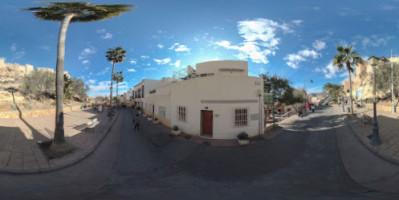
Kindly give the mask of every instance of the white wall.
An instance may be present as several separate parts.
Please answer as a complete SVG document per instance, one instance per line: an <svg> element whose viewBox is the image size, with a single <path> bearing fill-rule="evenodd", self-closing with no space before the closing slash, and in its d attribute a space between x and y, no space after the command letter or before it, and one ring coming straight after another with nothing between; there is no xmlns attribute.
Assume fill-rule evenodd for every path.
<svg viewBox="0 0 399 200"><path fill-rule="evenodd" d="M219 61L212 61L200 63L199 62L196 66L196 73L199 74L210 73L214 73L217 77L218 75L229 76L243 76L247 77L248 75L248 66L247 61L230 61L223 60ZM221 68L228 68L241 69L244 71L234 71L232 72L220 71Z"/></svg>
<svg viewBox="0 0 399 200"><path fill-rule="evenodd" d="M206 73L214 73L214 76L203 77L199 77L182 81L173 81L172 79L156 81L151 81L147 80L143 81L145 91L144 98L135 100L143 102L143 109L146 102L148 106L146 113L151 114L152 110L150 105L155 105L155 115L163 123L168 126L172 127L176 125L185 133L196 135L200 135L201 129L201 110L213 110L213 138L218 139L235 139L238 133L245 131L251 136L256 136L259 132L263 133L263 79L259 77L248 77L248 69L247 62L243 61L213 61L197 64L197 74ZM248 116L248 122L247 126L235 127L234 121L235 115L235 109L246 108ZM178 121L178 106L182 106L186 107L186 122ZM164 119L158 116L158 109L160 105L166 108L166 116ZM235 68L244 69L241 71L225 72L220 70L220 68ZM251 121L251 115L258 115L257 119ZM156 93L151 94L147 93L156 88ZM141 88L141 84L135 86L135 89Z"/></svg>
<svg viewBox="0 0 399 200"><path fill-rule="evenodd" d="M183 131L190 134L200 135L201 127L201 110L213 110L213 138L218 139L234 139L238 133L244 131L253 136L258 134L259 130L259 120L250 120L252 114L259 114L259 98L257 94L258 90L263 91L262 79L255 77L220 77L204 77L186 80L176 83L172 85L171 102L171 120L172 126L177 125ZM234 127L234 112L236 108L247 108L248 112L248 125L243 127ZM186 106L186 114L187 122L178 121L178 106ZM235 100L240 101L249 100L256 101L249 103L225 103L205 102L208 100ZM263 102L263 96L260 101ZM255 82L259 83L256 86Z"/></svg>

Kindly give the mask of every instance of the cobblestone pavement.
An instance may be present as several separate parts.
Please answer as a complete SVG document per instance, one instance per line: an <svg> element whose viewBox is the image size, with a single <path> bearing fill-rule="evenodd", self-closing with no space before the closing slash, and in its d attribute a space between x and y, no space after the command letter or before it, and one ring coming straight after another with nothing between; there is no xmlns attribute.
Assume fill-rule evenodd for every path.
<svg viewBox="0 0 399 200"><path fill-rule="evenodd" d="M63 167L75 162L90 153L103 137L111 123L106 114L106 110L102 113L98 113L91 110L82 110L69 112L64 114L64 125L66 141L76 147L76 150L60 158L48 160L37 144L38 141L52 140L55 127L55 119L54 115L38 117L15 119L0 119L0 172L21 173L31 173L49 171ZM85 124L96 117L102 123L94 129L94 134L90 129L87 133L85 129Z"/></svg>

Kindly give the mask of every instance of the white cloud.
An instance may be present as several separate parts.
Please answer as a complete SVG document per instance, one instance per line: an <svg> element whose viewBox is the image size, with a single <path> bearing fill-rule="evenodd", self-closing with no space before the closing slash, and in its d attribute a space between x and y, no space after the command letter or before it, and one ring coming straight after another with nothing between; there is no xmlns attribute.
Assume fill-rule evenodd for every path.
<svg viewBox="0 0 399 200"><path fill-rule="evenodd" d="M100 37L103 39L112 39L113 35L110 33L106 31L108 30L104 29L100 29L96 31L98 33L102 35Z"/></svg>
<svg viewBox="0 0 399 200"><path fill-rule="evenodd" d="M96 85L88 85L90 89L91 92L95 92L108 90L109 92L110 86L110 81L102 81L100 82Z"/></svg>
<svg viewBox="0 0 399 200"><path fill-rule="evenodd" d="M128 83L125 81L120 83L119 82L119 87L120 89L127 88L128 87ZM121 94L120 92L119 94Z"/></svg>
<svg viewBox="0 0 399 200"><path fill-rule="evenodd" d="M110 33L105 33L105 35L102 35L101 38L104 39L112 39L113 35Z"/></svg>
<svg viewBox="0 0 399 200"><path fill-rule="evenodd" d="M100 29L95 32L99 33L105 33L106 31L106 29Z"/></svg>
<svg viewBox="0 0 399 200"><path fill-rule="evenodd" d="M77 57L81 60L88 58L89 56L96 53L96 49L93 47L90 47L83 49L79 57Z"/></svg>
<svg viewBox="0 0 399 200"><path fill-rule="evenodd" d="M12 53L13 51L12 58L14 60L16 60L22 58L26 53L23 48L22 50L19 48L17 48L17 44L15 43L13 43L9 48Z"/></svg>
<svg viewBox="0 0 399 200"><path fill-rule="evenodd" d="M319 51L325 48L326 47L326 43L325 42L320 40L317 40L313 42L312 45L315 49Z"/></svg>
<svg viewBox="0 0 399 200"><path fill-rule="evenodd" d="M97 73L94 75L102 75L106 74L109 69L109 67L106 67L104 70Z"/></svg>
<svg viewBox="0 0 399 200"><path fill-rule="evenodd" d="M224 28L222 27L216 26L212 27L217 30L224 30Z"/></svg>
<svg viewBox="0 0 399 200"><path fill-rule="evenodd" d="M181 64L181 60L178 60L174 63L170 63L171 66L174 66L178 68L178 66L179 68Z"/></svg>
<svg viewBox="0 0 399 200"><path fill-rule="evenodd" d="M131 72L138 72L136 70L132 68L133 69L129 69L126 71Z"/></svg>
<svg viewBox="0 0 399 200"><path fill-rule="evenodd" d="M322 68L316 68L315 71L318 72L322 72L324 74L325 78L331 79L329 78L335 78L337 76L337 72L339 71L337 67L335 66L333 66L333 62L330 62L328 65Z"/></svg>
<svg viewBox="0 0 399 200"><path fill-rule="evenodd" d="M180 45L174 50L177 52L189 52L190 50L191 49L187 48L188 47L184 45Z"/></svg>
<svg viewBox="0 0 399 200"><path fill-rule="evenodd" d="M16 45L18 44L14 43L8 48L13 52L15 52L17 50L17 46Z"/></svg>
<svg viewBox="0 0 399 200"><path fill-rule="evenodd" d="M87 81L88 84L92 84L96 83L96 80L92 79L91 79Z"/></svg>
<svg viewBox="0 0 399 200"><path fill-rule="evenodd" d="M183 45L178 43L174 43L169 49L171 50L175 50L177 52L184 52L184 51L188 52L191 50L185 45Z"/></svg>
<svg viewBox="0 0 399 200"><path fill-rule="evenodd" d="M292 20L291 22L296 25L299 26L302 22L303 24L303 20Z"/></svg>
<svg viewBox="0 0 399 200"><path fill-rule="evenodd" d="M24 50L20 50L22 51L18 51L16 52L12 55L13 59L19 59L23 57L26 53Z"/></svg>
<svg viewBox="0 0 399 200"><path fill-rule="evenodd" d="M148 59L149 57L150 56L143 55L139 57L143 58L141 59Z"/></svg>
<svg viewBox="0 0 399 200"><path fill-rule="evenodd" d="M83 59L82 64L89 64L91 62L88 60L84 60Z"/></svg>
<svg viewBox="0 0 399 200"><path fill-rule="evenodd" d="M299 67L299 63L302 62L306 61L309 57L313 59L315 59L321 56L318 52L314 51L315 50L303 49L305 50L301 50L296 53L292 54L288 54L285 58L284 56L284 60L287 60L286 64L291 67L291 68L296 69Z"/></svg>
<svg viewBox="0 0 399 200"><path fill-rule="evenodd" d="M45 50L50 50L50 46L48 45L40 45L39 48Z"/></svg>
<svg viewBox="0 0 399 200"><path fill-rule="evenodd" d="M130 59L129 63L133 65L137 64L137 61L134 59Z"/></svg>
<svg viewBox="0 0 399 200"><path fill-rule="evenodd" d="M158 44L157 47L161 49L165 48L164 47L162 44Z"/></svg>
<svg viewBox="0 0 399 200"><path fill-rule="evenodd" d="M163 59L152 59L159 65L163 65L168 63L172 61L171 60L170 58L167 58Z"/></svg>
<svg viewBox="0 0 399 200"><path fill-rule="evenodd" d="M239 54L235 56L241 59L250 59L253 61L251 62L267 64L269 62L267 56L271 55L275 55L277 49L280 42L280 38L276 36L277 32L281 31L284 33L293 33L293 31L288 24L275 22L275 21L263 18L257 18L259 19L251 20L239 21L237 26L239 33L244 39L244 41L238 45L233 45L228 41L224 40L220 41L214 43L215 45L223 47L227 49L237 50Z"/></svg>
<svg viewBox="0 0 399 200"><path fill-rule="evenodd" d="M155 68L144 68L144 70L148 71L152 71L157 69Z"/></svg>
<svg viewBox="0 0 399 200"><path fill-rule="evenodd" d="M389 40L393 38L393 36L388 36L376 35L372 35L368 37L364 36L356 36L355 38L361 41L363 48L364 49L366 49L368 47L378 47L382 45L386 45Z"/></svg>

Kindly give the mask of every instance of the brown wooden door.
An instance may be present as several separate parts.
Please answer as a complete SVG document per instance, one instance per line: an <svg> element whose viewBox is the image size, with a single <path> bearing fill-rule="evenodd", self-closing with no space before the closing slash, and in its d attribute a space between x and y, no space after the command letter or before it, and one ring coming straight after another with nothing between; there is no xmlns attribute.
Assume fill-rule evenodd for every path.
<svg viewBox="0 0 399 200"><path fill-rule="evenodd" d="M208 136L212 137L213 131L213 111L203 110L201 110L201 135Z"/></svg>

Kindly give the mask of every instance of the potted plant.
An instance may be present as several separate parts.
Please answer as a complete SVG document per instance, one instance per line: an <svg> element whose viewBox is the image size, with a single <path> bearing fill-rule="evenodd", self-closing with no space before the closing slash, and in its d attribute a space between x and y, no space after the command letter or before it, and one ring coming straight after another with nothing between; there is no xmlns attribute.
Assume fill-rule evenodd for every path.
<svg viewBox="0 0 399 200"><path fill-rule="evenodd" d="M150 121L154 120L153 119L151 115L148 115L148 118L146 118Z"/></svg>
<svg viewBox="0 0 399 200"><path fill-rule="evenodd" d="M238 143L241 145L248 145L249 143L249 137L247 133L246 132L242 132L237 135Z"/></svg>
<svg viewBox="0 0 399 200"><path fill-rule="evenodd" d="M158 118L156 116L153 121L154 124L158 124L159 122Z"/></svg>
<svg viewBox="0 0 399 200"><path fill-rule="evenodd" d="M178 127L179 126L174 125L172 131L172 135L178 135L182 132L181 131Z"/></svg>

